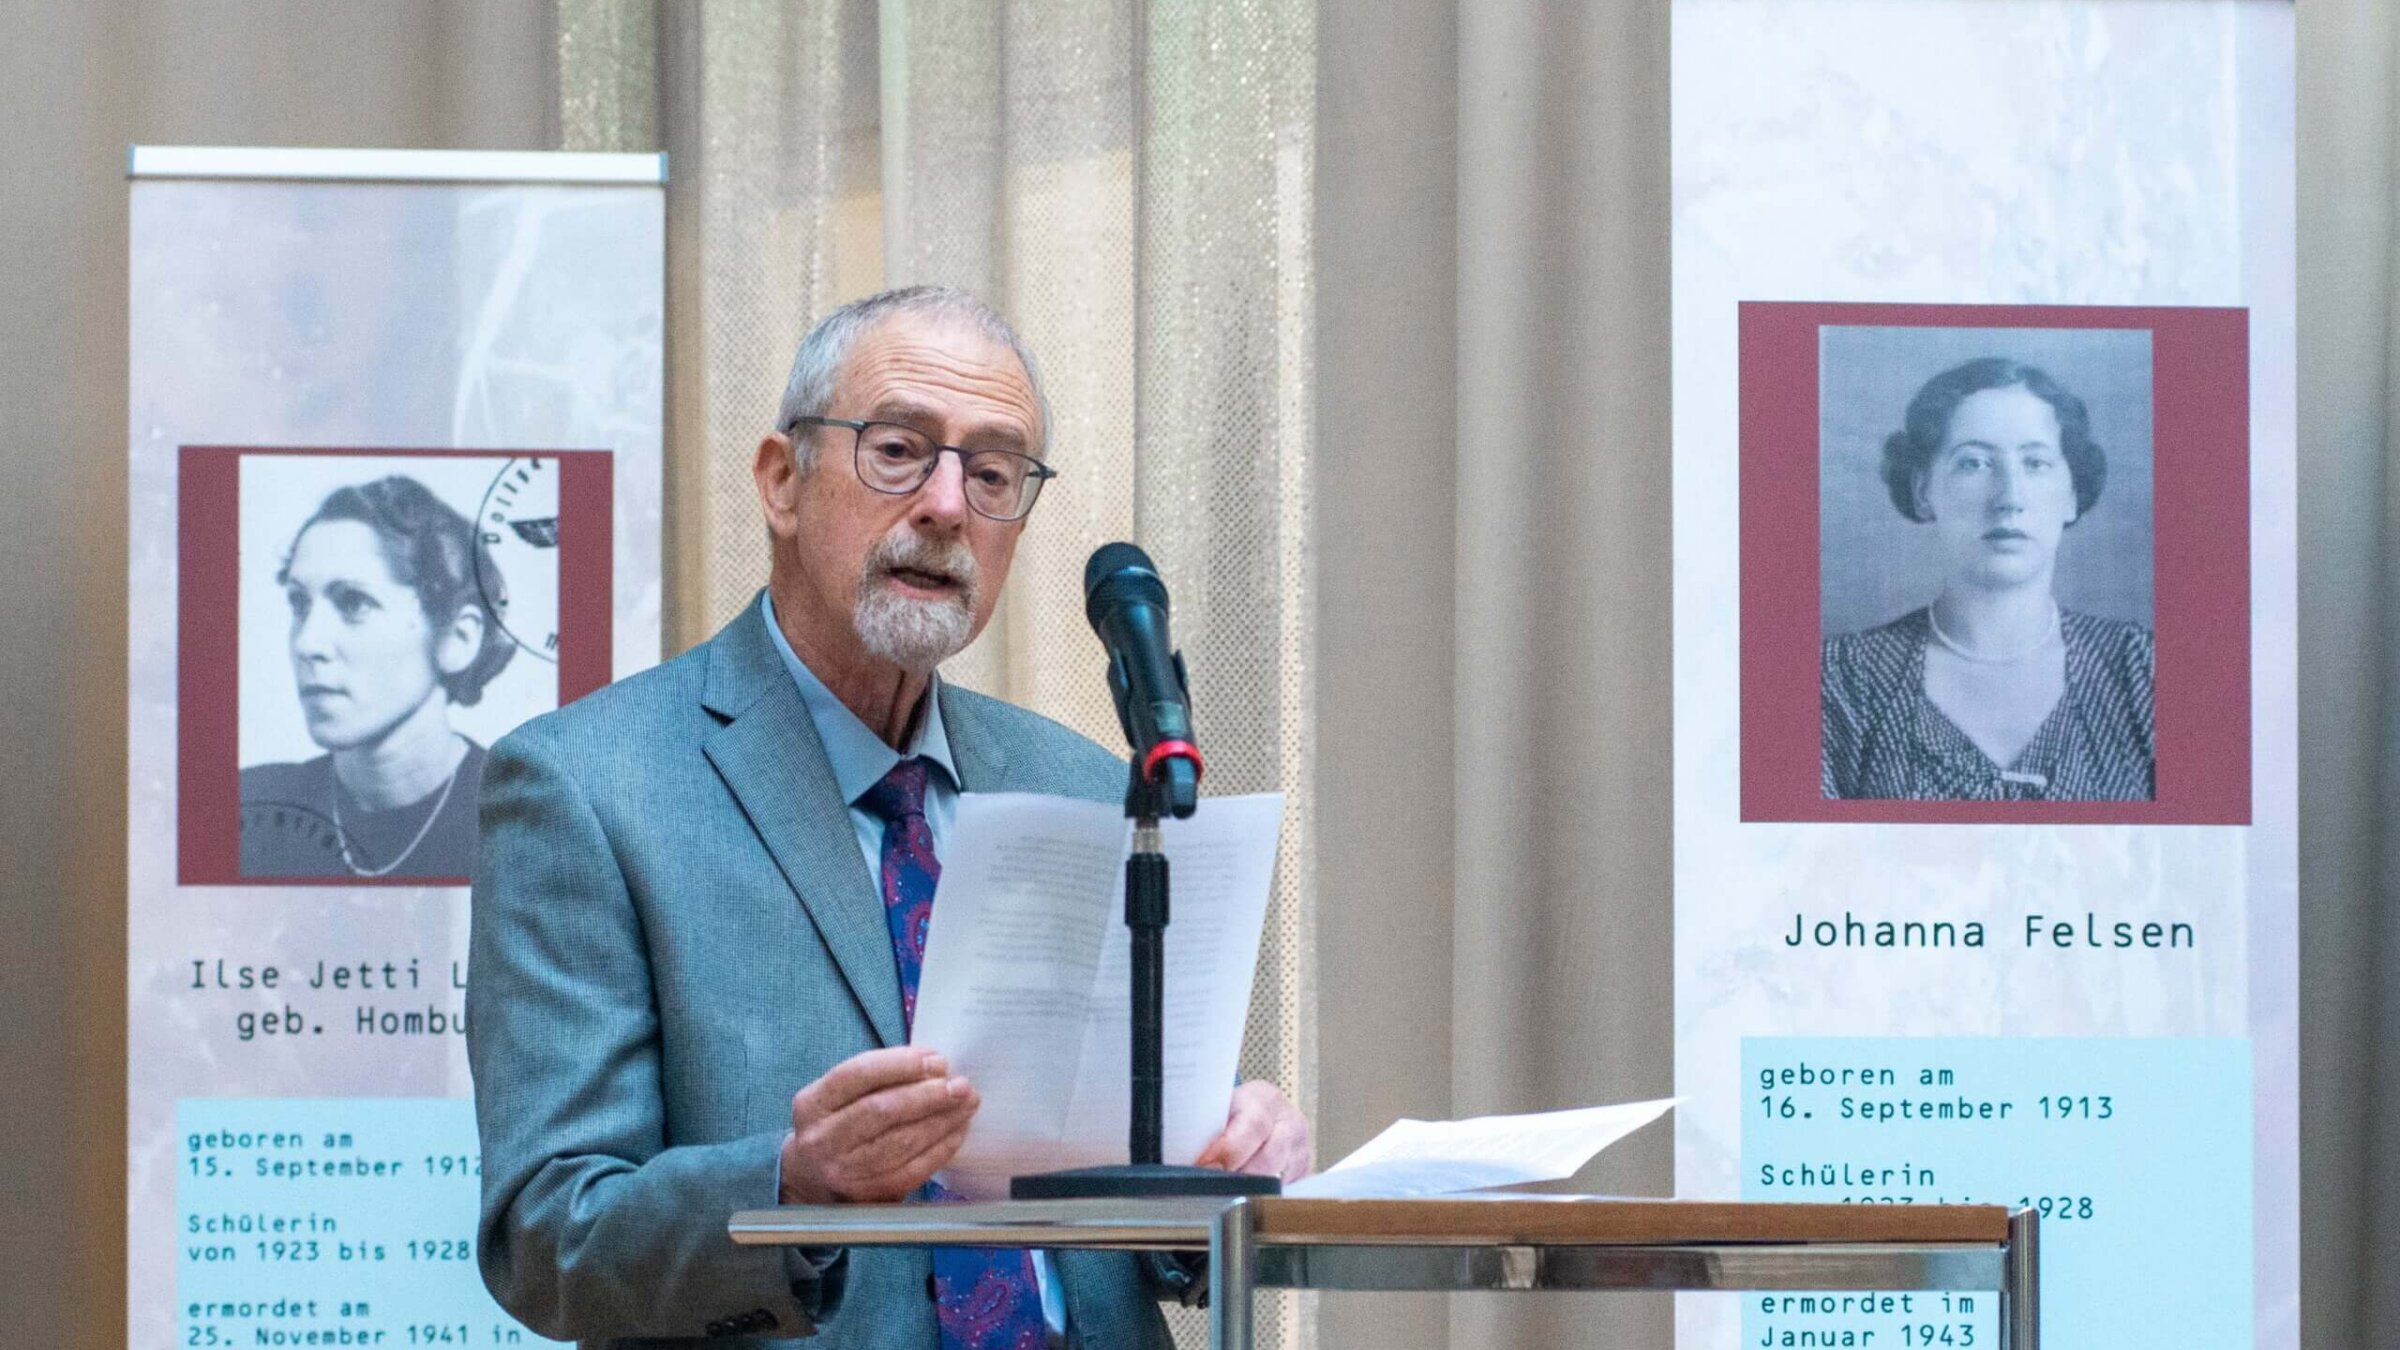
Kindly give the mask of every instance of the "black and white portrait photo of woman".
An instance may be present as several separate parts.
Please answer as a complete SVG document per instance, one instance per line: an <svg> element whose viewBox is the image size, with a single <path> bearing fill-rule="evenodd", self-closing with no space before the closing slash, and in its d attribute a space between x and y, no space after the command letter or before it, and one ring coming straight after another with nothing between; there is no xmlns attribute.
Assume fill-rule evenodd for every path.
<svg viewBox="0 0 2400 1350"><path fill-rule="evenodd" d="M492 610L506 599L466 515L410 475L395 473L330 490L293 533L275 574L284 601L286 677L308 739L321 753L301 760L249 764L240 771L242 876L250 877L460 878L472 865L484 747L453 724L455 710L473 707L515 654L515 645Z"/></svg>
<svg viewBox="0 0 2400 1350"><path fill-rule="evenodd" d="M1996 353L1949 361L1919 384L1882 444L1877 469L1888 507L1920 541L1884 558L1883 614L1846 632L1828 622L1822 649L1822 793L1827 799L2141 801L2156 796L2152 634L2146 623L2062 604L2062 568L2092 568L2089 590L2118 580L2098 573L2123 566L2148 604L2146 442L2139 544L2061 553L2109 499L2110 458L2094 431L2094 416L2066 373ZM2145 443L2149 428L2146 403L2137 420Z"/></svg>

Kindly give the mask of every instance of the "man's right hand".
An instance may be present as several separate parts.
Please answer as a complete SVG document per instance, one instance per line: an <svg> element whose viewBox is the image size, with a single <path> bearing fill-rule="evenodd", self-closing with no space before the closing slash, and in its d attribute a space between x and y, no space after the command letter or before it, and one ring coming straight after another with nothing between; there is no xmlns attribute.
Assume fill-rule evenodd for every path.
<svg viewBox="0 0 2400 1350"><path fill-rule="evenodd" d="M980 1099L966 1079L950 1076L942 1056L919 1048L903 1047L869 1051L849 1058L794 1095L791 1131L782 1143L781 1202L786 1205L852 1202L897 1202L911 1195L960 1150Z"/></svg>

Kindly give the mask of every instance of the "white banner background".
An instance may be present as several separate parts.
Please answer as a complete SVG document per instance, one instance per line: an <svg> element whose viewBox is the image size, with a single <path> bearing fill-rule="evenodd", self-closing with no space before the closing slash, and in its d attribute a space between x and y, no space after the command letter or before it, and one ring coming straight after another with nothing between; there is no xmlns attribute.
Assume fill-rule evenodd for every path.
<svg viewBox="0 0 2400 1350"><path fill-rule="evenodd" d="M2295 1345L2298 1337L2295 848L2293 8L2280 0L1675 0L1672 37L1675 605L1677 1193L1687 1197L1952 1199L2014 1203L2072 1172L2065 1215L2044 1226L2047 1345ZM2250 825L1742 823L1740 529L1773 528L1741 513L1739 304L1758 301L2246 308L2249 334ZM1877 1326L1876 1346L1960 1345L1935 1333L1969 1320L1990 1345L1990 1312L1863 1321L1774 1317L1757 1298L1681 1297L1679 1344L1721 1348L1795 1330ZM2013 1126L1964 1135L1929 1126L1810 1123L1810 1142L1764 1114L1794 1097L1836 1111L1840 1096L2013 1099ZM1983 950L1787 945L1795 920L1981 920L1991 938ZM2197 950L2064 950L2025 939L2026 914L2076 917L2191 920L2203 935ZM1957 1086L1918 1094L1762 1087L1761 1070L1867 1062L1929 1073L1958 1066ZM2120 1128L2040 1114L2114 1084ZM1762 1185L1761 1166L1833 1163L1835 1183L1792 1191ZM2181 1309L2246 1307L2251 1316L2161 1341ZM2078 1319L2102 1293L2142 1334L2119 1340ZM2234 1262L2227 1282L2180 1264L2173 1242ZM2103 1221L2077 1231L2076 1201L2095 1198ZM2159 445L2158 474L2175 473L2174 446ZM2248 1203L2211 1208L2213 1185ZM1848 1164L1889 1172L1840 1181Z"/></svg>
<svg viewBox="0 0 2400 1350"><path fill-rule="evenodd" d="M557 581L516 570L518 626L584 587L609 586L611 630L586 667L619 678L659 658L664 198L655 157L547 157L272 151L136 153L130 224L129 1344L143 1348L305 1343L530 1343L484 1293L472 1257L476 1152L460 1016L467 894L457 885L180 884L179 757L195 709L241 721L240 762L315 754L293 709L289 618L273 575L298 526L330 486L408 470L463 516L534 451L582 451L613 510L607 575L573 572L599 539L566 537ZM557 674L529 632L481 708L460 710L452 726L480 745L556 699ZM241 510L183 519L189 446L292 447L312 456L240 456ZM196 539L232 559L240 535L240 590L200 615L179 612L179 565ZM182 665L179 637L249 654L197 679ZM528 481L554 492L558 460L542 457ZM525 173L594 183L472 181ZM210 630L241 614L238 644ZM339 182L338 174L435 181ZM209 165L231 164L251 178L213 176Z"/></svg>

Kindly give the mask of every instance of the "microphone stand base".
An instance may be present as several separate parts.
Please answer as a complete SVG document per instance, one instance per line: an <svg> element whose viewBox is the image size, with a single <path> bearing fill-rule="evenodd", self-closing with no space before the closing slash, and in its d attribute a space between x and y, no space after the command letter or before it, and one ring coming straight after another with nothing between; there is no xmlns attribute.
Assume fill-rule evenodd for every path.
<svg viewBox="0 0 2400 1350"><path fill-rule="evenodd" d="M1123 1164L1062 1170L1011 1178L1010 1197L1015 1200L1120 1199L1171 1196L1244 1196L1280 1194L1281 1182L1274 1176L1230 1172L1207 1168L1161 1164Z"/></svg>

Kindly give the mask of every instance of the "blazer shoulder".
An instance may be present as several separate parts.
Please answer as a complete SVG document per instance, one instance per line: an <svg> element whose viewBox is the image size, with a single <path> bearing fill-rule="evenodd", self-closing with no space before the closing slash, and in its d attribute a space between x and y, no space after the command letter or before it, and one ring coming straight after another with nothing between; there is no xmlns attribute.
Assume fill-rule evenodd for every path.
<svg viewBox="0 0 2400 1350"><path fill-rule="evenodd" d="M572 758L587 754L615 754L644 744L644 737L664 730L700 713L699 703L707 666L708 644L702 644L667 661L625 677L557 709L527 720L494 743L490 753L501 758L536 748Z"/></svg>
<svg viewBox="0 0 2400 1350"><path fill-rule="evenodd" d="M1125 761L1073 729L1032 710L951 684L945 684L946 716L958 722L969 723L981 735L1005 747L1012 758L1023 757L1039 777L1054 782L1053 790L1072 795L1109 798L1123 795L1127 767ZM960 732L952 728L953 744Z"/></svg>

